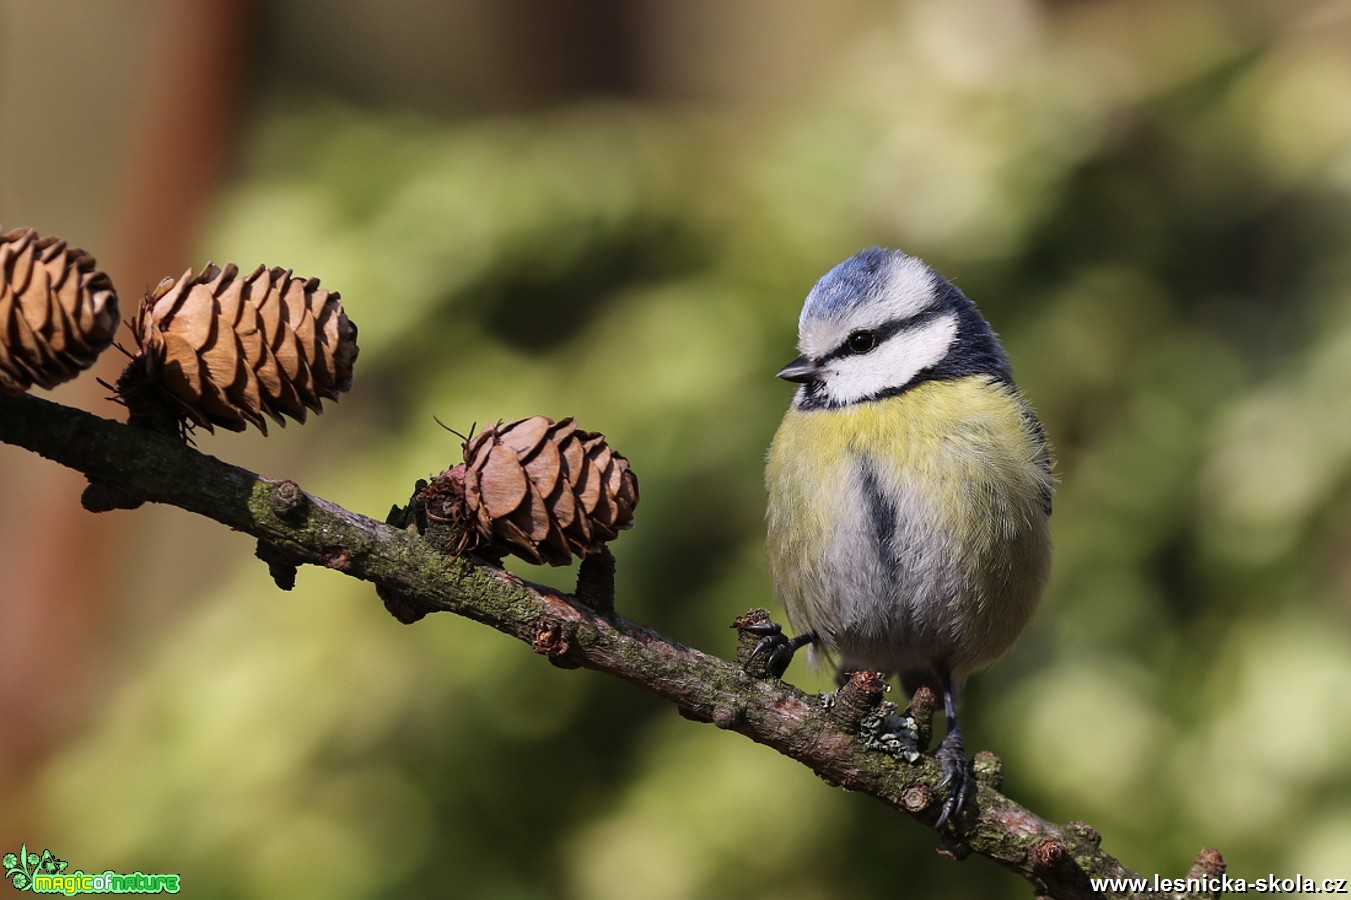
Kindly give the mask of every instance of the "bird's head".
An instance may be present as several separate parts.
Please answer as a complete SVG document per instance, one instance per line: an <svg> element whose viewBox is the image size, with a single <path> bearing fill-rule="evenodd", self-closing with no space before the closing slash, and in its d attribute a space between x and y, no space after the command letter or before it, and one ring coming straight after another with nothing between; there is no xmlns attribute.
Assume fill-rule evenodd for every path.
<svg viewBox="0 0 1351 900"><path fill-rule="evenodd" d="M993 331L968 298L921 260L898 251L874 247L850 257L822 277L807 295L799 321L799 357L778 372L780 378L801 384L794 402L798 409L833 408L898 394L921 382L984 374L996 381L1012 382L1008 360Z"/></svg>

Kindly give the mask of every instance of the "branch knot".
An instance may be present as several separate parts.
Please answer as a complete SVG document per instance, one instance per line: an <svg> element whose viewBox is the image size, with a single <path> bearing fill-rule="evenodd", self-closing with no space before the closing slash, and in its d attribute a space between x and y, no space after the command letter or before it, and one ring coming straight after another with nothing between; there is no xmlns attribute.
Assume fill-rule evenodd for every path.
<svg viewBox="0 0 1351 900"><path fill-rule="evenodd" d="M567 627L559 620L546 617L538 620L532 645L534 652L546 656L551 663L562 668L576 668L577 664L565 659L571 648L571 640Z"/></svg>

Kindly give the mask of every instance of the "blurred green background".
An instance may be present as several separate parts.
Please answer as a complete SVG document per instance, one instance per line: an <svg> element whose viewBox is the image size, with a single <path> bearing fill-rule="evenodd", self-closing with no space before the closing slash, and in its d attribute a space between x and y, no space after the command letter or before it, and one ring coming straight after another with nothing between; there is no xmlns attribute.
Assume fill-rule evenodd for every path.
<svg viewBox="0 0 1351 900"><path fill-rule="evenodd" d="M818 275L861 247L883 243L922 256L964 288L1000 332L1059 455L1053 580L1040 614L1011 655L968 685L967 742L1004 758L1008 794L1051 819L1091 821L1110 851L1142 873L1182 874L1203 846L1219 847L1235 875L1351 876L1351 14L1347 2L1057 2L1029 0L680 3L622 0L421 3L0 1L0 223L36 227L90 248L114 276L128 317L146 285L208 261L288 266L341 292L362 344L354 392L300 430L197 437L200 448L376 517L458 456L458 441L439 428L542 413L605 431L642 479L636 529L617 541L619 607L627 615L714 654L732 654L731 618L771 599L762 554L762 456L791 392L771 375L792 356L798 305ZM308 568L291 595L276 591L246 538L164 508L90 516L78 510L79 478L0 446L0 849L47 847L79 869L182 873L186 895L208 897L1027 897L1027 884L979 858L957 865L934 854L934 837L871 800L828 788L799 766L594 673L558 670L506 637L446 615L398 626L367 585ZM90 378L56 396L115 416ZM571 572L520 567L531 578L568 586ZM789 679L811 691L828 684L795 665Z"/></svg>

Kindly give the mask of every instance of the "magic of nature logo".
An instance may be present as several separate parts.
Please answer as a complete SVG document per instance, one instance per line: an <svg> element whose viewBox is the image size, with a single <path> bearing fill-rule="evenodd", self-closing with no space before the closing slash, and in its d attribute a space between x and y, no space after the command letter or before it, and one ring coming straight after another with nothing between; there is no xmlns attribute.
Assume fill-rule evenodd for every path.
<svg viewBox="0 0 1351 900"><path fill-rule="evenodd" d="M78 894L179 893L181 875L175 874L120 873L110 870L94 873L86 873L82 870L68 871L68 862L57 857L48 849L39 854L29 850L25 844L16 852L6 853L0 861L4 866L5 876L14 889L42 894L61 894L69 897Z"/></svg>

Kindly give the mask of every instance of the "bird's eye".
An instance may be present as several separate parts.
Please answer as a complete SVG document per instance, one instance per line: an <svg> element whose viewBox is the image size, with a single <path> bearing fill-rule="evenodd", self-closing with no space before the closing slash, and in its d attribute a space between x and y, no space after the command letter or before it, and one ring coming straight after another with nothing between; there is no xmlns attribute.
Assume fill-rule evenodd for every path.
<svg viewBox="0 0 1351 900"><path fill-rule="evenodd" d="M850 354L865 354L877 347L877 336L875 332L868 330L858 330L849 335L846 342Z"/></svg>

